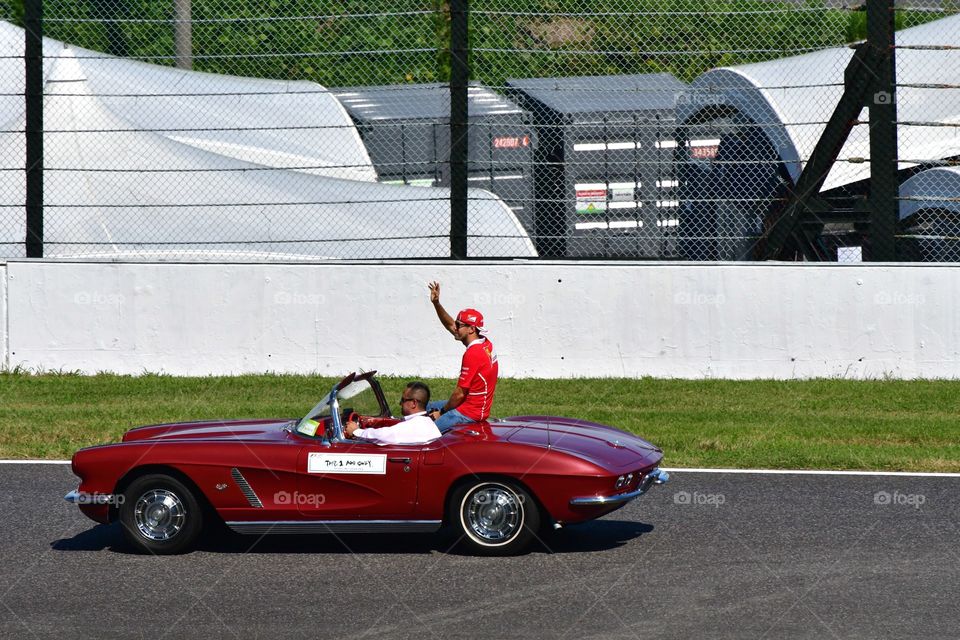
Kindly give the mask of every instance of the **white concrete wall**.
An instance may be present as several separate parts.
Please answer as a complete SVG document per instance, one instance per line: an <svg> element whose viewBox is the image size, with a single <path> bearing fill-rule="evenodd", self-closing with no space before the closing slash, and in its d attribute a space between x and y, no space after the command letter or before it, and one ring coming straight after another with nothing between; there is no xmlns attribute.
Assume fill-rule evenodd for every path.
<svg viewBox="0 0 960 640"><path fill-rule="evenodd" d="M0 263L0 366L5 369L9 367L8 357L9 353L7 339L7 326L8 322L7 305L7 282L8 278L5 264Z"/></svg>
<svg viewBox="0 0 960 640"><path fill-rule="evenodd" d="M482 311L501 359L501 375L523 377L642 376L698 378L888 377L960 377L957 337L960 326L960 267L947 265L568 263L391 263L284 265L250 264L143 264L26 262L8 263L8 367L194 375L270 371L339 374L358 367L403 375L455 376L463 348L440 328L428 299L427 282L436 279L442 282L442 300L450 313L471 305Z"/></svg>

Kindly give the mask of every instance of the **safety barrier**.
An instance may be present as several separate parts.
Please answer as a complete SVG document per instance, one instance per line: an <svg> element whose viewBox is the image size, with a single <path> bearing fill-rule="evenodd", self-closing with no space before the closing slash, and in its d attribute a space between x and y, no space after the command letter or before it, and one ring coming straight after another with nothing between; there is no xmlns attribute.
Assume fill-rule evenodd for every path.
<svg viewBox="0 0 960 640"><path fill-rule="evenodd" d="M481 310L499 355L502 375L514 377L843 378L958 378L957 320L960 316L960 267L951 265L744 263L682 263L529 261L270 264L82 263L11 261L3 269L0 340L7 368L126 373L161 372L177 375L234 374L271 371L333 375L355 369L376 369L387 374L449 377L457 373L462 348L440 327L428 298L427 282L441 281L441 300L451 314L466 306Z"/></svg>

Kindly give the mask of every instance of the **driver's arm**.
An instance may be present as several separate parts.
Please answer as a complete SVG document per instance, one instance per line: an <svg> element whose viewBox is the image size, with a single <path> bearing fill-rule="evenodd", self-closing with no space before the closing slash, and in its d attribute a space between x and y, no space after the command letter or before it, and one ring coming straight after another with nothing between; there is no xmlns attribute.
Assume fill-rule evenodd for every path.
<svg viewBox="0 0 960 640"><path fill-rule="evenodd" d="M428 285L430 290L430 299L435 309L436 314L444 327L452 334L456 336L456 328L454 319L448 314L440 302L440 284L437 282L432 282Z"/></svg>

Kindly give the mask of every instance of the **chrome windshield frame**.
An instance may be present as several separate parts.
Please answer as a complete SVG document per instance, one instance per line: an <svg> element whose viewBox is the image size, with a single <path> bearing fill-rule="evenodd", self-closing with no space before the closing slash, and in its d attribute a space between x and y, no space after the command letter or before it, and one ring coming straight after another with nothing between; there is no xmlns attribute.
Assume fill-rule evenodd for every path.
<svg viewBox="0 0 960 640"><path fill-rule="evenodd" d="M332 388L329 402L333 428L333 438L328 440L325 432L324 437L324 443L329 444L331 440L334 442L345 442L343 426L340 415L339 401L338 399L339 383Z"/></svg>
<svg viewBox="0 0 960 640"><path fill-rule="evenodd" d="M358 374L354 372L348 375L332 387L330 392L302 418L297 423L294 431L300 435L310 437L310 435L300 431L301 426L320 412L324 406L329 406L333 434L329 438L325 429L321 441L324 446L329 446L335 442L347 442L344 432L344 427L340 407L340 393L355 383L364 382L369 386L380 407L381 415L389 415L388 407L382 389L379 384L374 378L375 370ZM353 397L356 393L349 395Z"/></svg>

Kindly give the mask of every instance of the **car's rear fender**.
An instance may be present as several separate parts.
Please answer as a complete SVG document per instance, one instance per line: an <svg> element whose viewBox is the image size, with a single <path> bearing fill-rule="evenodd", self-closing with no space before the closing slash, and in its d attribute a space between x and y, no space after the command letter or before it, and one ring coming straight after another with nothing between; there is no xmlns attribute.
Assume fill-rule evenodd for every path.
<svg viewBox="0 0 960 640"><path fill-rule="evenodd" d="M484 473L482 474L467 474L453 481L448 490L444 501L443 526L450 524L450 518L454 516L453 510L454 508L450 501L455 492L466 485L486 481L509 481L521 486L533 499L543 521L553 522L552 518L533 490L520 478L508 474L496 473Z"/></svg>
<svg viewBox="0 0 960 640"><path fill-rule="evenodd" d="M590 476L585 475L573 476L560 474L531 472L520 474L501 470L493 472L472 473L468 472L452 480L450 487L444 498L443 518L449 517L449 498L453 492L464 484L483 479L506 479L521 485L535 500L540 511L542 522L573 524L593 519L620 508L623 504L571 505L571 497L597 495L610 495L620 492L625 492L636 486L640 479L640 474L636 474L631 484L618 490L615 486L617 476L605 472Z"/></svg>
<svg viewBox="0 0 960 640"><path fill-rule="evenodd" d="M443 464L425 465L421 468L418 511L421 517L428 518L443 517L446 511L450 494L460 483L479 478L505 478L519 483L538 500L538 505L543 509L544 521L557 517L554 506L550 500L550 489L558 482L565 485L569 481L576 483L577 479L609 476L610 472L592 463L561 452L551 451L538 446L501 442L487 442L480 440L460 442L449 448L450 455L446 455Z"/></svg>
<svg viewBox="0 0 960 640"><path fill-rule="evenodd" d="M456 490L467 484L488 480L506 480L519 485L532 497L540 514L542 524L549 526L558 522L566 524L575 524L596 518L621 508L623 504L571 507L569 497L581 491L585 496L612 492L614 478L607 476L599 476L594 478L553 476L543 476L534 474L516 475L505 473L481 473L462 476L452 483L445 500L444 524L448 524L451 513L450 498Z"/></svg>

